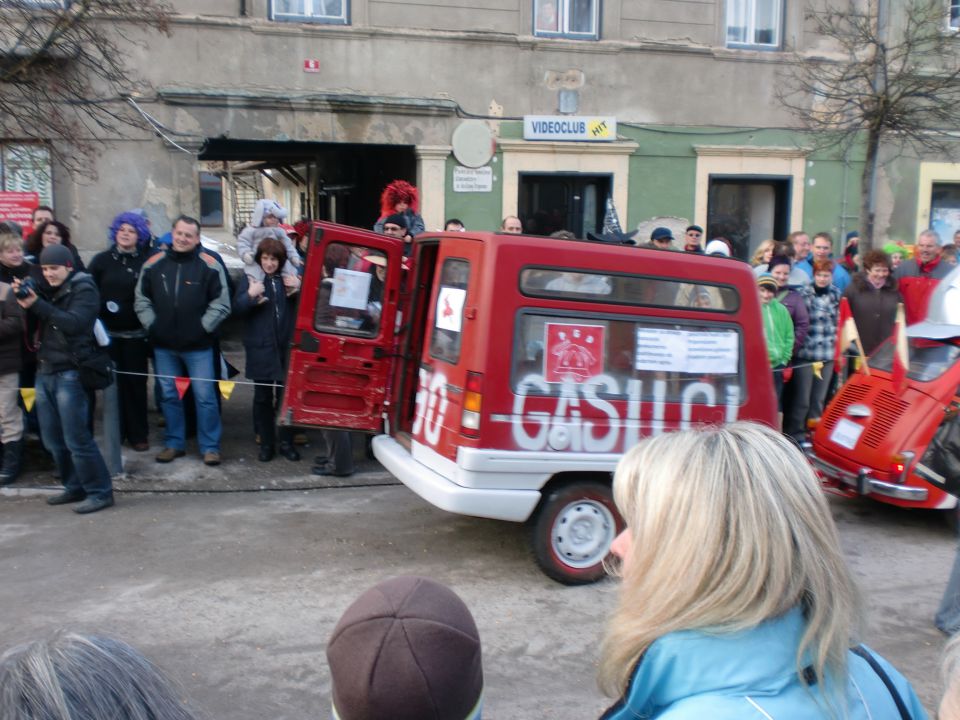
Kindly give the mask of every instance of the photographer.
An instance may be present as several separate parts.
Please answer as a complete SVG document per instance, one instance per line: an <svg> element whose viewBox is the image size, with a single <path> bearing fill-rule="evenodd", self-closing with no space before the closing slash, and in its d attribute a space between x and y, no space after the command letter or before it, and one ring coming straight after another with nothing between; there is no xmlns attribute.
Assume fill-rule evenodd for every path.
<svg viewBox="0 0 960 720"><path fill-rule="evenodd" d="M43 440L54 457L65 490L61 494L48 498L47 503L53 505L81 502L73 511L83 514L95 512L114 505L110 474L88 426L88 397L79 377L78 360L96 352L93 328L100 306L99 293L89 274L74 271L73 256L68 248L54 244L44 248L39 257L45 281L50 287L48 298L39 297L34 284L16 279L13 285L18 304L40 320L39 363L36 386L36 402Z"/></svg>

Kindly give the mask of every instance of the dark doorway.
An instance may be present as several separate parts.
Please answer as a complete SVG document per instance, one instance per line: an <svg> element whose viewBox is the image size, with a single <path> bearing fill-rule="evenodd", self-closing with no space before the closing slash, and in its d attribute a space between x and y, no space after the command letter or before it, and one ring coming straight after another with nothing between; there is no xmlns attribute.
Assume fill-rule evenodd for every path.
<svg viewBox="0 0 960 720"><path fill-rule="evenodd" d="M954 234L960 231L960 184L952 183L934 183L932 187L930 217L930 228L934 230L939 234L941 243L952 245Z"/></svg>
<svg viewBox="0 0 960 720"><path fill-rule="evenodd" d="M585 238L588 232L598 233L602 231L606 199L610 195L612 179L610 175L589 175L574 173L560 173L548 174L520 173L519 214L526 234L547 236L558 230L568 230L579 238Z"/></svg>
<svg viewBox="0 0 960 720"><path fill-rule="evenodd" d="M748 261L759 244L767 239L785 240L788 233L790 209L789 205L791 178L709 176L707 238L724 237L732 242L735 257Z"/></svg>
<svg viewBox="0 0 960 720"><path fill-rule="evenodd" d="M357 227L372 228L380 213L380 193L391 180L400 179L416 184L416 158L413 146L404 146L295 142L280 142L210 139L199 159L205 161L223 161L229 164L234 181L238 207L234 208L235 223L238 230L248 221L249 209L244 205L266 184L283 182L289 184L300 199L301 215L320 220L328 220ZM215 173L228 180L227 164Z"/></svg>

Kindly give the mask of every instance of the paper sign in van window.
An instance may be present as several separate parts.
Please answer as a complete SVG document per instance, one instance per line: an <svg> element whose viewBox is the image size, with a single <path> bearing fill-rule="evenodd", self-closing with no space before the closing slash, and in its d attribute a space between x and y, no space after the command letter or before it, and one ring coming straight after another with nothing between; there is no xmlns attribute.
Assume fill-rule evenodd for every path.
<svg viewBox="0 0 960 720"><path fill-rule="evenodd" d="M351 270L337 267L334 272L330 306L362 310L367 308L372 277L370 273Z"/></svg>
<svg viewBox="0 0 960 720"><path fill-rule="evenodd" d="M466 289L447 287L442 286L439 291L436 310L435 324L437 328L460 333L462 326L462 316L466 295Z"/></svg>
<svg viewBox="0 0 960 720"><path fill-rule="evenodd" d="M636 327L635 370L656 371L695 374L731 375L738 373L739 355L738 333L732 331L690 331L649 327Z"/></svg>

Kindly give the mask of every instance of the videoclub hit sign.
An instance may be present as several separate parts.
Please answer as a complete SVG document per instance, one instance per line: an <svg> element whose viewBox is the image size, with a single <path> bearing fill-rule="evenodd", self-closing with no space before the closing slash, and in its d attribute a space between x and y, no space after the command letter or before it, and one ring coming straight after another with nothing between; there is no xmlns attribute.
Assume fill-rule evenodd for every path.
<svg viewBox="0 0 960 720"><path fill-rule="evenodd" d="M524 131L523 136L525 140L575 141L585 142L608 142L615 141L617 137L617 125L615 117L559 116L524 116Z"/></svg>

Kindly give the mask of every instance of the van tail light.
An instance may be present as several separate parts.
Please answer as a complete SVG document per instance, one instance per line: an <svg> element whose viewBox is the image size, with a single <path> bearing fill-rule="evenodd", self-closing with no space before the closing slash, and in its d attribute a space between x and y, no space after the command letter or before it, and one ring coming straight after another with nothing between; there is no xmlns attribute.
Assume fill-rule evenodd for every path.
<svg viewBox="0 0 960 720"><path fill-rule="evenodd" d="M467 372L466 385L464 394L461 421L461 434L470 437L477 437L479 433L482 403L482 374L475 372Z"/></svg>
<svg viewBox="0 0 960 720"><path fill-rule="evenodd" d="M905 482L911 464L916 454L910 451L904 451L893 456L891 460L890 471L894 476L894 480L899 483Z"/></svg>

